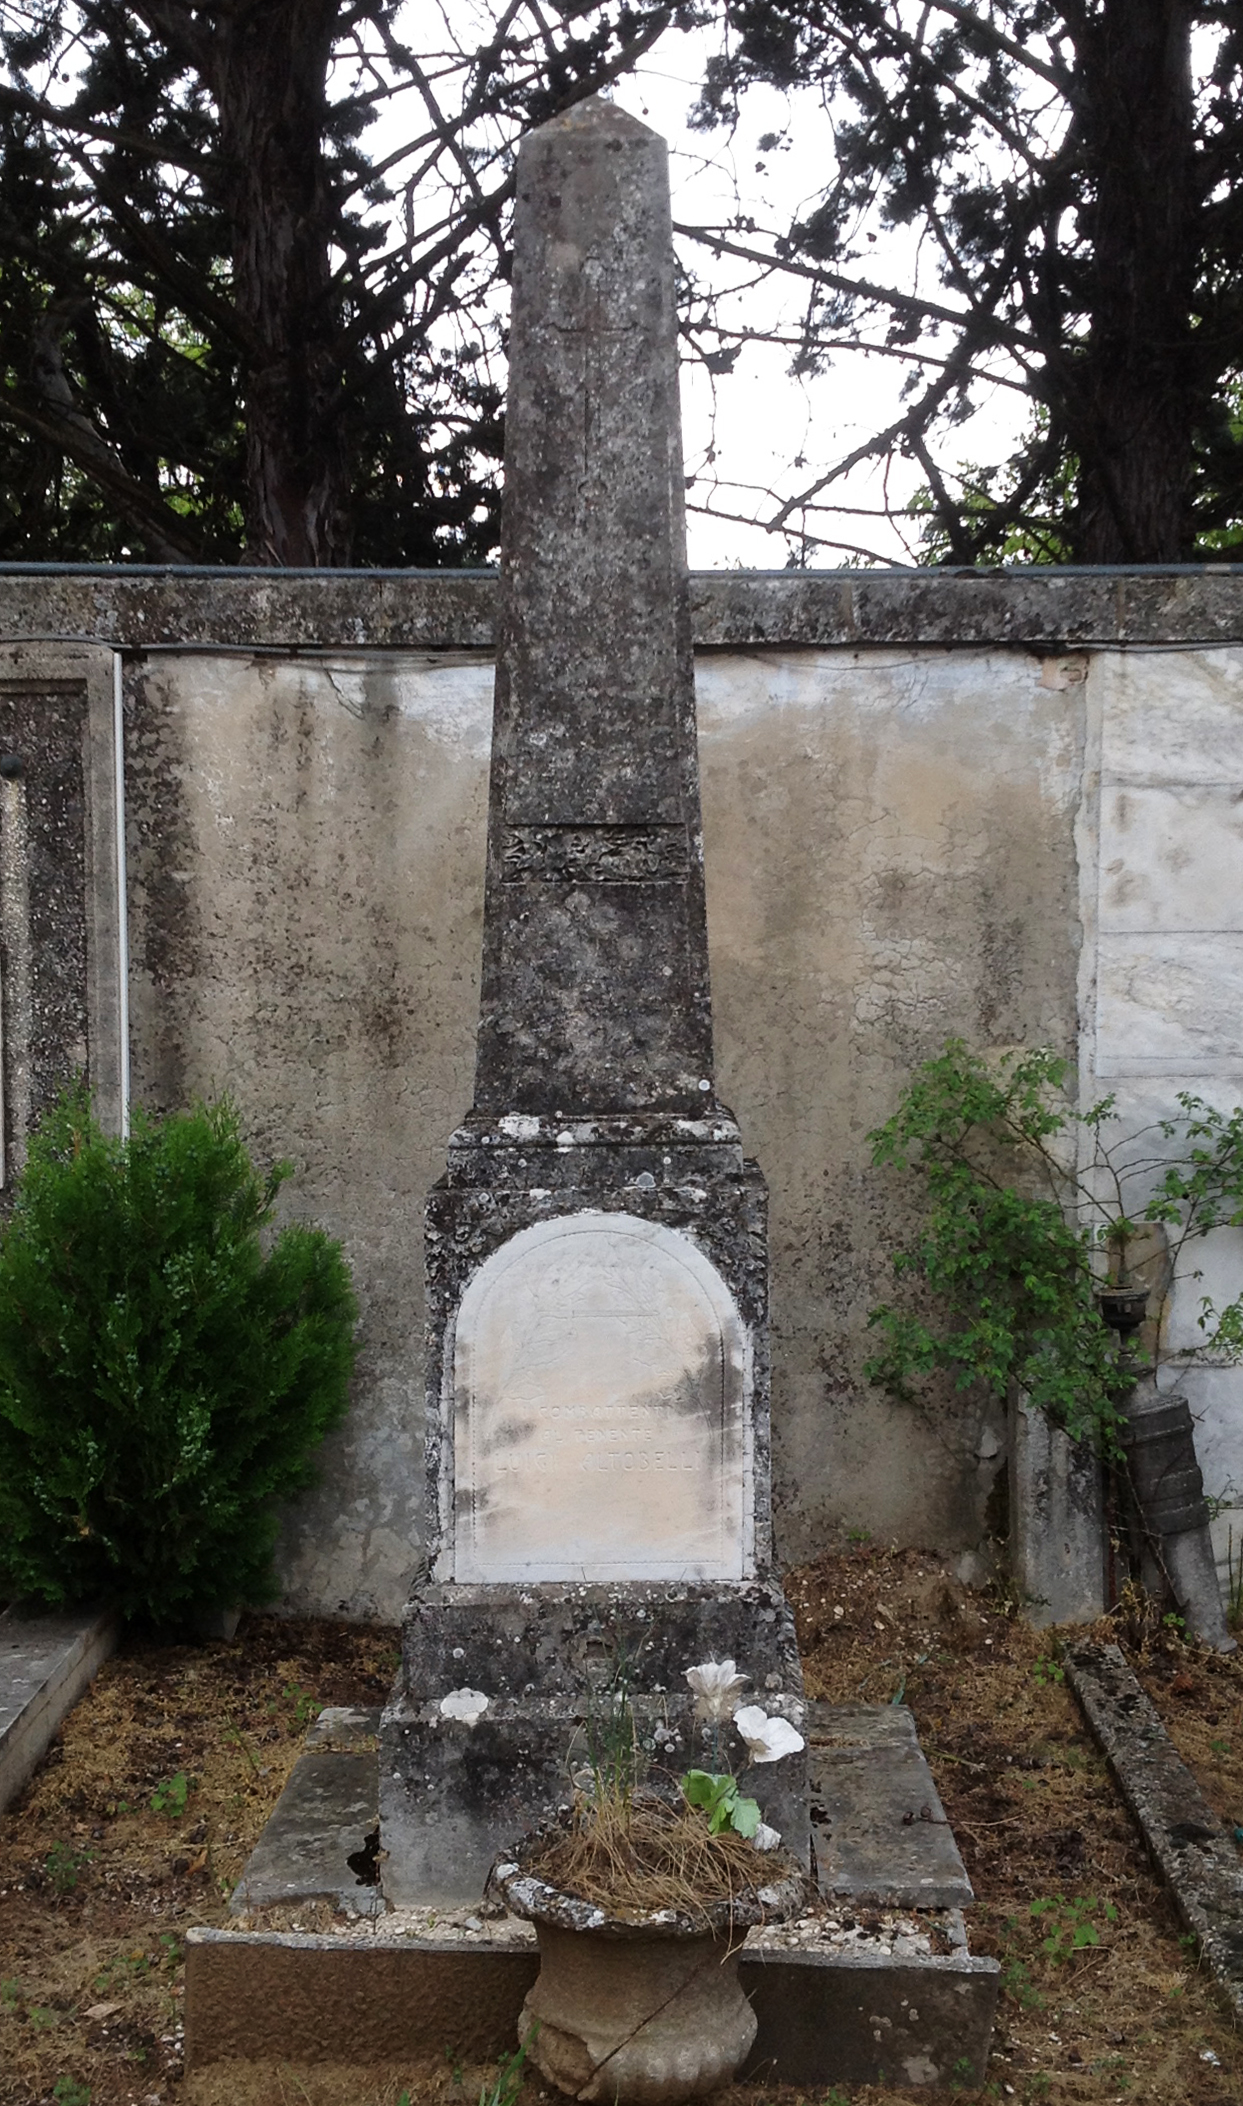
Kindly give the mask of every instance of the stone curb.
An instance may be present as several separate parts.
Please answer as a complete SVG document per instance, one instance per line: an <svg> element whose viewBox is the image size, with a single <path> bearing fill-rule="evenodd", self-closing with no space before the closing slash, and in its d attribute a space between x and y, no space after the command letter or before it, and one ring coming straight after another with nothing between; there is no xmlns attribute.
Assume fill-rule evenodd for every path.
<svg viewBox="0 0 1243 2106"><path fill-rule="evenodd" d="M32 1612L19 1603L0 1614L0 1811L7 1807L28 1781L49 1746L62 1721L116 1647L119 1627L115 1612L94 1608L66 1615Z"/></svg>
<svg viewBox="0 0 1243 2106"><path fill-rule="evenodd" d="M187 2067L196 2071L212 2063L396 2063L417 2052L489 2059L509 2051L518 2037L519 2013L539 1967L536 1949L482 1939L469 1946L432 1937L400 1939L283 1932L246 1932L195 1927L186 1936L185 2040ZM998 1961L966 1954L898 1959L883 1954L754 1951L748 1947L741 1960L740 1979L756 2010L760 2028L743 2076L804 2085L895 2083L917 2086L984 2079L999 1983Z"/></svg>
<svg viewBox="0 0 1243 2106"><path fill-rule="evenodd" d="M1068 1680L1184 1923L1195 1934L1204 1958L1237 2022L1243 2021L1243 1871L1237 1847L1174 1748L1161 1719L1116 1646L1084 1643L1067 1646L1062 1654Z"/></svg>

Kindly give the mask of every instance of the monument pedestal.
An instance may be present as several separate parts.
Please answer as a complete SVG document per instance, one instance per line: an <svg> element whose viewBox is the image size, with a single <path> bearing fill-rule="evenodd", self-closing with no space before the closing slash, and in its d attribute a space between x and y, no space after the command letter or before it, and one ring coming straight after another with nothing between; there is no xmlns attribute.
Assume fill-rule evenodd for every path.
<svg viewBox="0 0 1243 2106"><path fill-rule="evenodd" d="M573 1772L589 1763L592 1722L622 1683L633 1711L641 1766L666 1783L692 1767L730 1766L804 1863L810 1848L804 1758L749 1768L740 1739L726 1726L719 1747L694 1716L686 1668L731 1657L750 1682L747 1698L801 1726L804 1690L791 1614L770 1565L765 1187L725 1112L705 1118L631 1114L563 1122L526 1114L472 1122L452 1139L447 1175L430 1197L427 1224L429 1507L439 1523L431 1574L406 1611L400 1685L381 1722L380 1805L384 1894L393 1907L477 1901L493 1857L571 1796Z"/></svg>

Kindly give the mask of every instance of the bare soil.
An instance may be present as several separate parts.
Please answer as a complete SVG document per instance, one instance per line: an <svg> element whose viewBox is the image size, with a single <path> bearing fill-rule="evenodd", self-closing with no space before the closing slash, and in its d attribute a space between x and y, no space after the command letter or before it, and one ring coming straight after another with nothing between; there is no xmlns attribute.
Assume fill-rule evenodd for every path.
<svg viewBox="0 0 1243 2106"><path fill-rule="evenodd" d="M494 2097L498 2071L459 2065L447 2039L443 2060L396 2070L219 2067L185 2079L179 2028L184 1930L226 1921L228 1895L298 1753L308 1719L319 1704L374 1704L385 1697L397 1662L397 1634L365 1627L252 1616L231 1644L165 1648L131 1639L76 1708L21 1802L0 1819L0 2106L402 2106L477 2106L538 2106L545 2093L537 2076ZM985 2088L941 2093L834 2087L805 2106L895 2106L903 2098L1104 2103L1153 2099L1176 2106L1229 2106L1243 2098L1243 2046L1199 1967L1063 1681L1054 1638L1027 1628L1001 1599L966 1592L935 1557L858 1545L789 1575L810 1694L834 1701L909 1702L978 1897L971 1919L972 1948L999 1956L1004 1985ZM1122 1643L1214 1807L1243 1825L1243 1664L1201 1652L1137 1602L1100 1631ZM750 2086L720 2094L719 2106L799 2106L790 2088Z"/></svg>

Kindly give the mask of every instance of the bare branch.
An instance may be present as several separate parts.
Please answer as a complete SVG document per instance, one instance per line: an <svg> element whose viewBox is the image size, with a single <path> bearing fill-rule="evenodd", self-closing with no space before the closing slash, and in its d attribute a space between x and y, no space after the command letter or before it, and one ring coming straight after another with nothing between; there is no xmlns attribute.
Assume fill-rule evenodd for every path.
<svg viewBox="0 0 1243 2106"><path fill-rule="evenodd" d="M1038 349L1037 341L990 311L987 315L972 309L954 309L870 281L853 279L817 266L802 264L785 257L750 249L713 231L675 222L674 232L718 253L761 265L770 272L803 278L828 288L921 319L946 323L958 330L975 318L987 327L992 342Z"/></svg>

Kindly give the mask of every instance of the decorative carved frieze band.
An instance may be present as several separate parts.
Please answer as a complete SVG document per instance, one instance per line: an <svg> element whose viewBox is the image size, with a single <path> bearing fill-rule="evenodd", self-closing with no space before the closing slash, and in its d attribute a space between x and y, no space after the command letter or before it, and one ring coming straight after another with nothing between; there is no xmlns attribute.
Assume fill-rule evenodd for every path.
<svg viewBox="0 0 1243 2106"><path fill-rule="evenodd" d="M525 825L506 827L502 844L503 873L507 883L532 880L597 883L656 883L681 881L688 871L688 845L685 827L678 825L625 826L621 825L562 826Z"/></svg>

